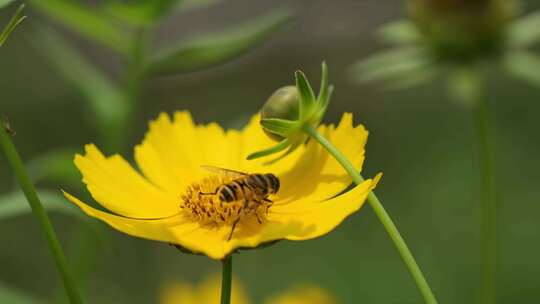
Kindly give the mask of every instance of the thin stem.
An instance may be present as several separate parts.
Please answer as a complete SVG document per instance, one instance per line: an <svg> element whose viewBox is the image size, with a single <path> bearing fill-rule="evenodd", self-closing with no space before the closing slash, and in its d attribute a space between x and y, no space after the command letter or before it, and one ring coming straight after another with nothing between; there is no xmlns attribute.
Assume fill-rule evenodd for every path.
<svg viewBox="0 0 540 304"><path fill-rule="evenodd" d="M431 289L408 247L399 232L397 228L379 200L372 191L368 196L367 201L371 206L392 240L408 269L424 299L426 304L436 304L437 301ZM356 184L361 184L364 180L347 158L330 142L311 126L306 124L304 128L305 132L322 145L342 166L348 173Z"/></svg>
<svg viewBox="0 0 540 304"><path fill-rule="evenodd" d="M496 274L497 230L497 219L495 187L494 161L493 150L493 139L491 117L488 106L488 102L483 97L478 99L474 113L474 119L476 128L480 161L481 165L481 243L482 269L482 274L481 303L486 304L491 304L495 303L496 295L496 284L495 280Z"/></svg>
<svg viewBox="0 0 540 304"><path fill-rule="evenodd" d="M231 300L232 275L232 256L230 255L223 260L222 261L222 276L221 299L221 304L230 304Z"/></svg>
<svg viewBox="0 0 540 304"><path fill-rule="evenodd" d="M0 143L15 174L27 199L27 200L43 231L52 254L58 271L64 284L67 295L71 304L77 304L82 303L82 299L75 285L73 278L68 271L67 264L64 254L53 227L38 197L34 187L25 170L20 157L16 149L9 136L2 126L0 126Z"/></svg>

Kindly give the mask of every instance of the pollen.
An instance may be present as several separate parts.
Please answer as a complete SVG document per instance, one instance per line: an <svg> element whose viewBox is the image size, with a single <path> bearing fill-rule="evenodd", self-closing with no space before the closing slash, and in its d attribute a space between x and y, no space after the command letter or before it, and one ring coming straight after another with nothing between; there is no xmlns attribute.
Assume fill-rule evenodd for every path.
<svg viewBox="0 0 540 304"><path fill-rule="evenodd" d="M234 225L235 222L240 222L251 220L255 220L261 223L265 220L266 216L271 205L271 202L246 201L244 197L235 201L229 202L224 202L220 200L217 191L221 186L231 182L234 178L212 175L188 186L181 198L181 203L180 208L183 210L184 216L191 220L199 223L203 226L210 227L220 227L226 225Z"/></svg>

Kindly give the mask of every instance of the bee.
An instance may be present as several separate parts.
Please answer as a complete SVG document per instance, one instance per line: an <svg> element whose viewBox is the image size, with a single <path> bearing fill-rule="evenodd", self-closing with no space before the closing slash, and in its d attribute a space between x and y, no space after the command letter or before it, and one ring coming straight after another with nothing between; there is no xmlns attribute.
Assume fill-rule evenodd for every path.
<svg viewBox="0 0 540 304"><path fill-rule="evenodd" d="M268 173L255 173L251 174L233 170L210 166L201 166L205 170L232 178L232 180L217 187L213 193L200 193L206 195L216 195L221 202L226 203L230 203L238 201L243 201L242 209L247 211L251 208L255 208L263 202L272 202L269 198L269 196L277 193L280 188L280 181L274 174ZM233 224L228 240L230 240L241 217L238 217ZM261 223L263 222L257 216L257 220Z"/></svg>

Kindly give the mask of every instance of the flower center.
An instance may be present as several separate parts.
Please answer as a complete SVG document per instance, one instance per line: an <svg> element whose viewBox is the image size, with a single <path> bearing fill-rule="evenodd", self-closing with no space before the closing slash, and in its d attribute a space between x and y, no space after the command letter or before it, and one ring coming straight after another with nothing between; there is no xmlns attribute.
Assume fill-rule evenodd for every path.
<svg viewBox="0 0 540 304"><path fill-rule="evenodd" d="M184 215L191 220L199 223L203 226L215 227L219 227L223 225L233 225L238 222L256 219L259 223L263 222L272 203L271 201L267 200L258 199L246 192L250 191L249 187L239 188L235 188L234 200L230 201L224 201L222 196L220 196L220 190L225 186L233 183L239 179L226 176L211 175L198 182L194 183L187 187L181 198L181 203L180 208L184 211Z"/></svg>

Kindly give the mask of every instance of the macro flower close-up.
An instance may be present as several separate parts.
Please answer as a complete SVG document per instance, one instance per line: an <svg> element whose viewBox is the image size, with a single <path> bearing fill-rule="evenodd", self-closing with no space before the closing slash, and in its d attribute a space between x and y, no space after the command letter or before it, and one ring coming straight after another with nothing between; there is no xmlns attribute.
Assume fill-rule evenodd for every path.
<svg viewBox="0 0 540 304"><path fill-rule="evenodd" d="M150 123L150 128L142 143L135 147L134 158L140 173L118 154L106 158L95 145L87 144L84 155L76 155L75 162L92 197L108 211L98 210L65 192L66 197L89 215L101 220L118 230L133 236L172 244L195 253L204 254L214 259L222 259L240 248L252 248L262 244L278 240L307 240L326 234L361 207L370 191L375 187L380 176L366 181L346 192L342 193L351 183L351 178L321 146L310 140L281 161L269 164L264 159L246 160L248 154L271 145L272 141L260 127L258 116L253 117L243 130L225 130L217 124L197 125L188 112L176 112L173 118L164 113ZM354 163L356 169L360 171L364 158L364 149L368 134L362 125L354 126L352 114L344 114L338 126L322 125L318 129Z"/></svg>

